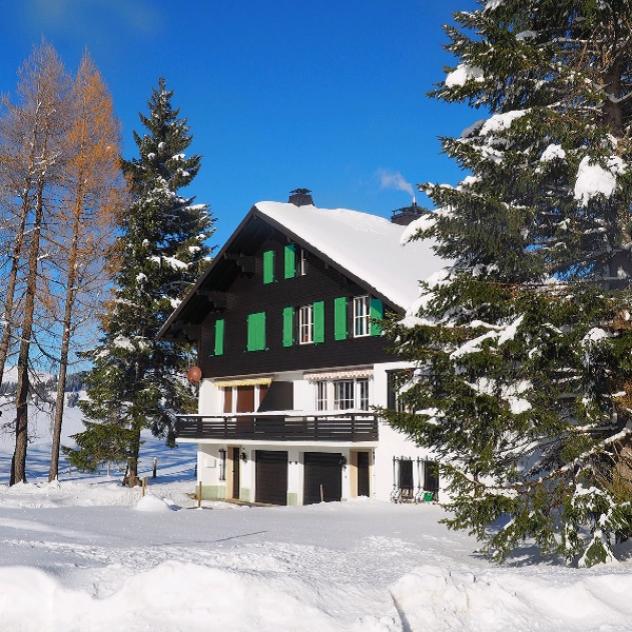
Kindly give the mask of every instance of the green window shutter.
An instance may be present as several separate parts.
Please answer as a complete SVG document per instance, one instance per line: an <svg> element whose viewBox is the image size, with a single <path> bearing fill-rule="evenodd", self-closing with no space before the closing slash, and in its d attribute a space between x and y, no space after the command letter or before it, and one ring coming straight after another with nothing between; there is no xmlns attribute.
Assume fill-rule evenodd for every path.
<svg viewBox="0 0 632 632"><path fill-rule="evenodd" d="M384 315L383 304L381 300L375 297L371 297L370 302L371 335L381 335L382 331L381 323L374 321L378 321L382 320Z"/></svg>
<svg viewBox="0 0 632 632"><path fill-rule="evenodd" d="M289 244L284 247L284 279L294 278L296 275L296 246L293 244Z"/></svg>
<svg viewBox="0 0 632 632"><path fill-rule="evenodd" d="M274 269L275 259L275 253L273 250L263 251L263 283L268 284L273 283L275 279Z"/></svg>
<svg viewBox="0 0 632 632"><path fill-rule="evenodd" d="M219 319L215 321L215 334L214 351L214 355L219 356L223 355L224 351L224 337L225 323L224 319Z"/></svg>
<svg viewBox="0 0 632 632"><path fill-rule="evenodd" d="M261 312L257 313L251 314L247 317L247 351L256 351L265 350L266 346L266 334L265 330L266 320L266 316L265 312Z"/></svg>
<svg viewBox="0 0 632 632"><path fill-rule="evenodd" d="M343 340L348 337L347 314L347 297L339 297L334 300L334 336L335 340Z"/></svg>
<svg viewBox="0 0 632 632"><path fill-rule="evenodd" d="M294 327L294 307L285 307L283 310L283 322L282 345L285 347L289 347L293 345L294 341L294 337L293 333Z"/></svg>
<svg viewBox="0 0 632 632"><path fill-rule="evenodd" d="M313 303L313 316L314 328L313 339L314 343L323 343L325 340L325 305L324 301L318 301Z"/></svg>

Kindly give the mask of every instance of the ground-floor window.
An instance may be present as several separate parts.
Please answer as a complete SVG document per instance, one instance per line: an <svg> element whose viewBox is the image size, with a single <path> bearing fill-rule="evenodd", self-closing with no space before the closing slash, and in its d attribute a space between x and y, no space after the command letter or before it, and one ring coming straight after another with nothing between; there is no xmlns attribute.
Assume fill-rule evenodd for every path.
<svg viewBox="0 0 632 632"><path fill-rule="evenodd" d="M437 500L439 491L439 467L438 462L420 458L404 457L393 457L393 499L400 501L413 500L418 501Z"/></svg>

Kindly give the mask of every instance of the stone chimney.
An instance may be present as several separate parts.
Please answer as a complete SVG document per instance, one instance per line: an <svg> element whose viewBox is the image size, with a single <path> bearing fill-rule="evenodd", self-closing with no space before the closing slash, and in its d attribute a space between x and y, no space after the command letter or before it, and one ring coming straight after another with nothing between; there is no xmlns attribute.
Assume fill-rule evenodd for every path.
<svg viewBox="0 0 632 632"><path fill-rule="evenodd" d="M425 212L422 208L418 206L414 198L410 206L396 209L392 212L391 221L392 223L404 226L409 224L423 215Z"/></svg>
<svg viewBox="0 0 632 632"><path fill-rule="evenodd" d="M289 197L288 202L297 206L310 205L314 204L310 189L305 188L298 188L291 191Z"/></svg>

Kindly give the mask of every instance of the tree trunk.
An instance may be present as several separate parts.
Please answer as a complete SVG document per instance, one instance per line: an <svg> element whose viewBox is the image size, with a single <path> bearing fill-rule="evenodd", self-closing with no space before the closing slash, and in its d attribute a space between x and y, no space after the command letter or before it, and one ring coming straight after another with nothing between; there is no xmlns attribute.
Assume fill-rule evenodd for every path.
<svg viewBox="0 0 632 632"><path fill-rule="evenodd" d="M76 202L71 247L68 259L68 266L67 285L63 321L63 329L55 409L51 454L51 459L48 478L49 482L55 480L58 476L60 446L65 397L65 391L71 332L73 309L77 290L75 286L77 281L77 268L80 222L80 211L82 203L82 197L80 192Z"/></svg>
<svg viewBox="0 0 632 632"><path fill-rule="evenodd" d="M29 357L34 315L41 233L43 214L43 201L45 174L41 173L37 185L37 192L34 222L29 253L27 281L21 337L18 358L18 383L16 397L16 441L10 481L11 485L21 482L26 482L26 458L28 435L28 429Z"/></svg>

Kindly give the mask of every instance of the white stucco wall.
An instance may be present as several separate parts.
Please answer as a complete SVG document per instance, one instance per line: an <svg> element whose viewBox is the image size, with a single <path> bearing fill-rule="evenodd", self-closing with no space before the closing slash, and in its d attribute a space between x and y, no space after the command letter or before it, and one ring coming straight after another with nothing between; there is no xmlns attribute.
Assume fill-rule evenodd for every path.
<svg viewBox="0 0 632 632"><path fill-rule="evenodd" d="M295 445L277 442L269 444L259 443L255 445L242 443L201 444L198 459L198 478L206 486L213 488L213 493L220 493L223 487L224 492L233 485L219 480L220 465L219 460L219 448L241 447L247 456L246 462L240 460L240 488L249 496L243 500L255 500L255 450L288 450L288 494L294 494L297 504L303 503L303 452L310 451L342 453L348 464L343 467L342 496L346 498L352 497L350 474L350 446L325 446L320 443ZM386 422L379 422L379 441L376 447L357 447L371 452L370 488L372 497L389 501L394 484L393 457L405 457L413 460L414 489L423 484L423 465L418 468L417 459L434 460L431 451L420 448L404 435L394 430ZM273 379L294 382L294 410L313 412L315 407L315 384L303 378L303 372L277 373ZM370 406L387 406L387 371L410 367L406 362L392 362L374 365L372 378L369 382ZM221 414L223 410L223 394L210 379L204 379L200 385L199 398L199 414L210 415ZM226 478L232 475L227 463Z"/></svg>

